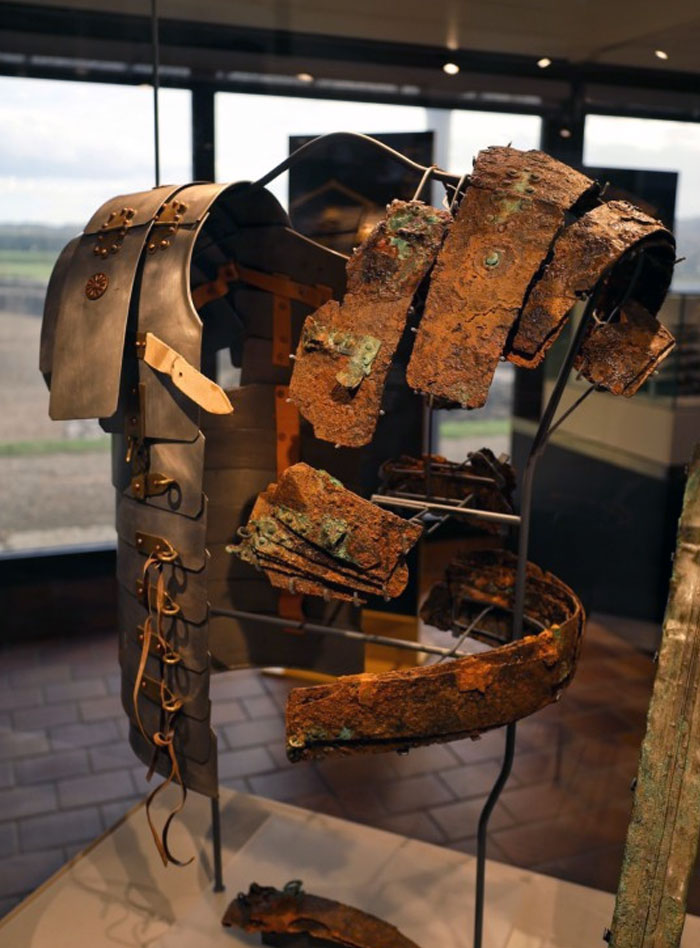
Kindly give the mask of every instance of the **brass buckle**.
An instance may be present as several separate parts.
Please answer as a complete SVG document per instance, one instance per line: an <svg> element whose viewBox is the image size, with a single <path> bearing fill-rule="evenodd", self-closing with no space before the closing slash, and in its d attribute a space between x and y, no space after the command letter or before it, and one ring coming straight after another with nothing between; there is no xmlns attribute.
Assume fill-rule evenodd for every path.
<svg viewBox="0 0 700 948"><path fill-rule="evenodd" d="M178 556L178 552L167 539L159 536L137 531L135 535L135 544L138 550L148 556L155 555L161 562L173 562Z"/></svg>

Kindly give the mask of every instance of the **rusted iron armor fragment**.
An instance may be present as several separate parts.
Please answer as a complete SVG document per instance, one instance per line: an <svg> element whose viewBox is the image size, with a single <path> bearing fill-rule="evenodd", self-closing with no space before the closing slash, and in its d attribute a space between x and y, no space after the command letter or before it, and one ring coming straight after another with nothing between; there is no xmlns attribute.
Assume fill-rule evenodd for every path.
<svg viewBox="0 0 700 948"><path fill-rule="evenodd" d="M299 880L288 883L282 890L252 883L247 894L242 892L229 904L221 923L227 927L237 927L247 932L266 934L292 935L305 933L324 944L335 944L348 948L419 948L414 942L407 938L393 925L359 909L325 898L305 893Z"/></svg>
<svg viewBox="0 0 700 948"><path fill-rule="evenodd" d="M385 462L380 469L381 482L379 489L381 493L423 497L460 502L470 507L504 513L512 513L512 496L516 483L514 470L505 457L497 458L490 449L484 448L470 453L462 463L450 461L439 455L424 456L420 458L404 456Z"/></svg>
<svg viewBox="0 0 700 948"><path fill-rule="evenodd" d="M286 711L287 755L292 761L329 755L401 750L427 744L477 736L483 732L518 720L557 700L574 675L585 617L582 605L574 593L556 577L528 563L525 602L525 637L490 651L414 669L342 677L331 684L295 689L289 695ZM504 638L511 616L517 558L506 551L490 550L460 555L453 569L459 574L459 603L463 613L455 618L461 632L467 603L476 619L489 606L493 613L490 638ZM441 627L453 629L452 591L449 578L441 593ZM500 634L493 633L496 625L500 626Z"/></svg>
<svg viewBox="0 0 700 948"><path fill-rule="evenodd" d="M408 384L420 391L471 409L481 407L486 401L493 376L530 285L546 257L555 236L564 223L566 213L594 184L585 176L539 151L523 152L509 147L491 147L478 154L469 185L431 275L430 287L407 373Z"/></svg>
<svg viewBox="0 0 700 948"><path fill-rule="evenodd" d="M396 597L404 590L408 577L405 556L421 535L422 528L380 508L347 490L335 478L302 462L284 470L278 481L258 496L246 526L238 531L241 541L226 548L245 561L263 570L274 586L293 592L356 601L359 593Z"/></svg>
<svg viewBox="0 0 700 948"><path fill-rule="evenodd" d="M448 213L416 201L392 201L384 217L349 260L347 267L347 291L341 304L332 299L305 320L297 350L289 395L313 426L316 437L342 445L355 447L369 444L374 433L381 405L386 377L395 351L405 327L407 315L416 291L435 259L450 217Z"/></svg>
<svg viewBox="0 0 700 948"><path fill-rule="evenodd" d="M679 948L684 925L688 887L695 866L700 828L700 636L700 569L698 563L698 538L700 534L700 447L696 447L688 476L678 534L658 665L642 748L610 939L611 948Z"/></svg>
<svg viewBox="0 0 700 948"><path fill-rule="evenodd" d="M588 297L599 280L608 272L606 289L596 312L597 320L583 344L577 367L589 379L617 394L632 395L674 345L673 337L654 317L662 303L671 280L675 255L675 243L672 235L661 223L627 202L613 201L596 207L564 230L555 243L552 258L530 294L518 324L508 356L509 361L525 367L537 367L561 331L568 314L577 301ZM635 263L625 257L634 249L642 255L641 270L634 280L632 293L616 313L618 302L634 275Z"/></svg>

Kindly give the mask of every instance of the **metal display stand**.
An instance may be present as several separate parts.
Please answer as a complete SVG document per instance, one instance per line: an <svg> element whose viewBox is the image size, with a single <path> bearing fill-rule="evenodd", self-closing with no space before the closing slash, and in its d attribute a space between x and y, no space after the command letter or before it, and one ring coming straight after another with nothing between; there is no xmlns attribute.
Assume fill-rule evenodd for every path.
<svg viewBox="0 0 700 948"><path fill-rule="evenodd" d="M526 569L534 476L537 463L553 431L596 388L592 385L553 425L553 420L576 357L593 314L607 271L596 286L573 338L551 395L545 408L530 450L522 483L520 516L478 510L432 497L430 461L427 468L425 497L372 495L374 503L414 510L415 519L433 513L437 519L427 532L431 532L451 517L470 517L497 522L519 529L517 568L510 642L521 637L523 630ZM358 133L339 132L321 136L305 144L252 185L251 189L261 189L280 174L299 162L321 144L339 138L353 138L370 144L422 175L414 199L418 199L424 187L433 178L452 191L449 207L453 208L468 177L450 174L434 166L425 167L375 139ZM516 724L506 726L505 750L501 769L484 806L478 824L478 837L473 948L482 948L487 832L490 816L511 772L515 748ZM458 650L462 642L474 629L484 613L479 614L472 624L462 635L453 650L309 623L296 622L234 610L211 610L211 614L273 623L319 633L357 638L366 641L440 656L438 660L463 655ZM151 33L154 103L154 168L156 186L160 177L159 124L159 53L157 0L151 0ZM214 892L223 892L221 826L218 796L211 799ZM428 457L432 453L433 401L431 396L427 406L427 423ZM639 263L624 297L629 293L639 273Z"/></svg>
<svg viewBox="0 0 700 948"><path fill-rule="evenodd" d="M532 494L537 464L553 432L597 387L592 385L554 422L554 417L593 316L611 267L601 277L590 297L574 334L536 431L523 474L519 515L484 511L431 496L430 463L427 470L425 496L372 494L371 501L380 505L413 510L416 519L432 513L437 519L430 532L450 517L465 517L497 522L518 530L518 545L515 590L510 635L503 643L516 640L524 635L524 612L527 558L532 507ZM477 833L477 856L473 947L481 948L483 940L487 833L490 817L511 772L515 751L516 727L514 723L506 726L504 753L501 768L480 815ZM431 178L442 181L446 188L452 188L452 208L467 177L450 174L432 166L426 168L373 138L357 133L339 132L321 136L304 145L250 187L261 188L300 161L320 144L336 138L352 138L364 141L389 154L404 165L422 173L416 197ZM394 647L438 655L438 661L467 654L457 650L466 636L474 631L483 614L479 615L461 637L455 648L447 649L428 644L412 643L355 631L233 610L214 610L212 614L241 619L251 619L324 634L355 638L377 644L389 644ZM220 891L221 882L220 829L218 817L218 801L212 800L215 879L215 890ZM634 287L641 268L642 251L633 250L623 256L626 261L638 256L637 266L615 312L622 306ZM434 403L431 396L427 401L427 454L431 455Z"/></svg>

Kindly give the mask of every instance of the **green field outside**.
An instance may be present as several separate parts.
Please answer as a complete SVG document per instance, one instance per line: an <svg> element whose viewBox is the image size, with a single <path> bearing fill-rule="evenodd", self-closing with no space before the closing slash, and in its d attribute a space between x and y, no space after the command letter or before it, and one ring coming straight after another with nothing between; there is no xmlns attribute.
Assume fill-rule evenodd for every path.
<svg viewBox="0 0 700 948"><path fill-rule="evenodd" d="M47 283L57 256L56 252L47 250L30 250L8 249L2 248L0 252L0 280L18 280L31 282L43 285Z"/></svg>
<svg viewBox="0 0 700 948"><path fill-rule="evenodd" d="M41 455L67 453L71 454L82 453L103 453L110 450L110 439L106 434L103 437L86 439L43 440L8 442L0 443L0 457L13 457L33 455Z"/></svg>
<svg viewBox="0 0 700 948"><path fill-rule="evenodd" d="M468 437L505 435L509 433L511 427L510 418L477 421L479 420L460 419L440 421L439 429L440 437L448 439L456 439Z"/></svg>

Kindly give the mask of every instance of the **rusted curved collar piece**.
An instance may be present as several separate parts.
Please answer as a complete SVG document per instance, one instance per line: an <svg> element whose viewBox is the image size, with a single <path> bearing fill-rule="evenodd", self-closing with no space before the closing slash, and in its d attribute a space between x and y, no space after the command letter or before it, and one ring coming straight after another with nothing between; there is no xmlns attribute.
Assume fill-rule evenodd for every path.
<svg viewBox="0 0 700 948"><path fill-rule="evenodd" d="M525 607L526 627L542 630L487 652L415 669L341 677L332 684L296 689L290 693L286 708L287 752L291 761L328 755L398 750L468 737L518 720L556 701L575 673L584 621L584 609L575 594L557 578L528 563ZM449 570L447 582L438 586L429 599L429 614L439 627L460 631L486 607L493 607L483 628L496 639L510 621L517 558L505 551L481 551L458 557Z"/></svg>
<svg viewBox="0 0 700 948"><path fill-rule="evenodd" d="M299 880L287 884L282 890L252 883L247 894L242 892L229 905L222 920L223 926L240 928L245 931L266 934L295 934L306 933L326 943L339 945L345 948L419 948L416 944L407 938L393 925L361 910L329 899L305 893Z"/></svg>

